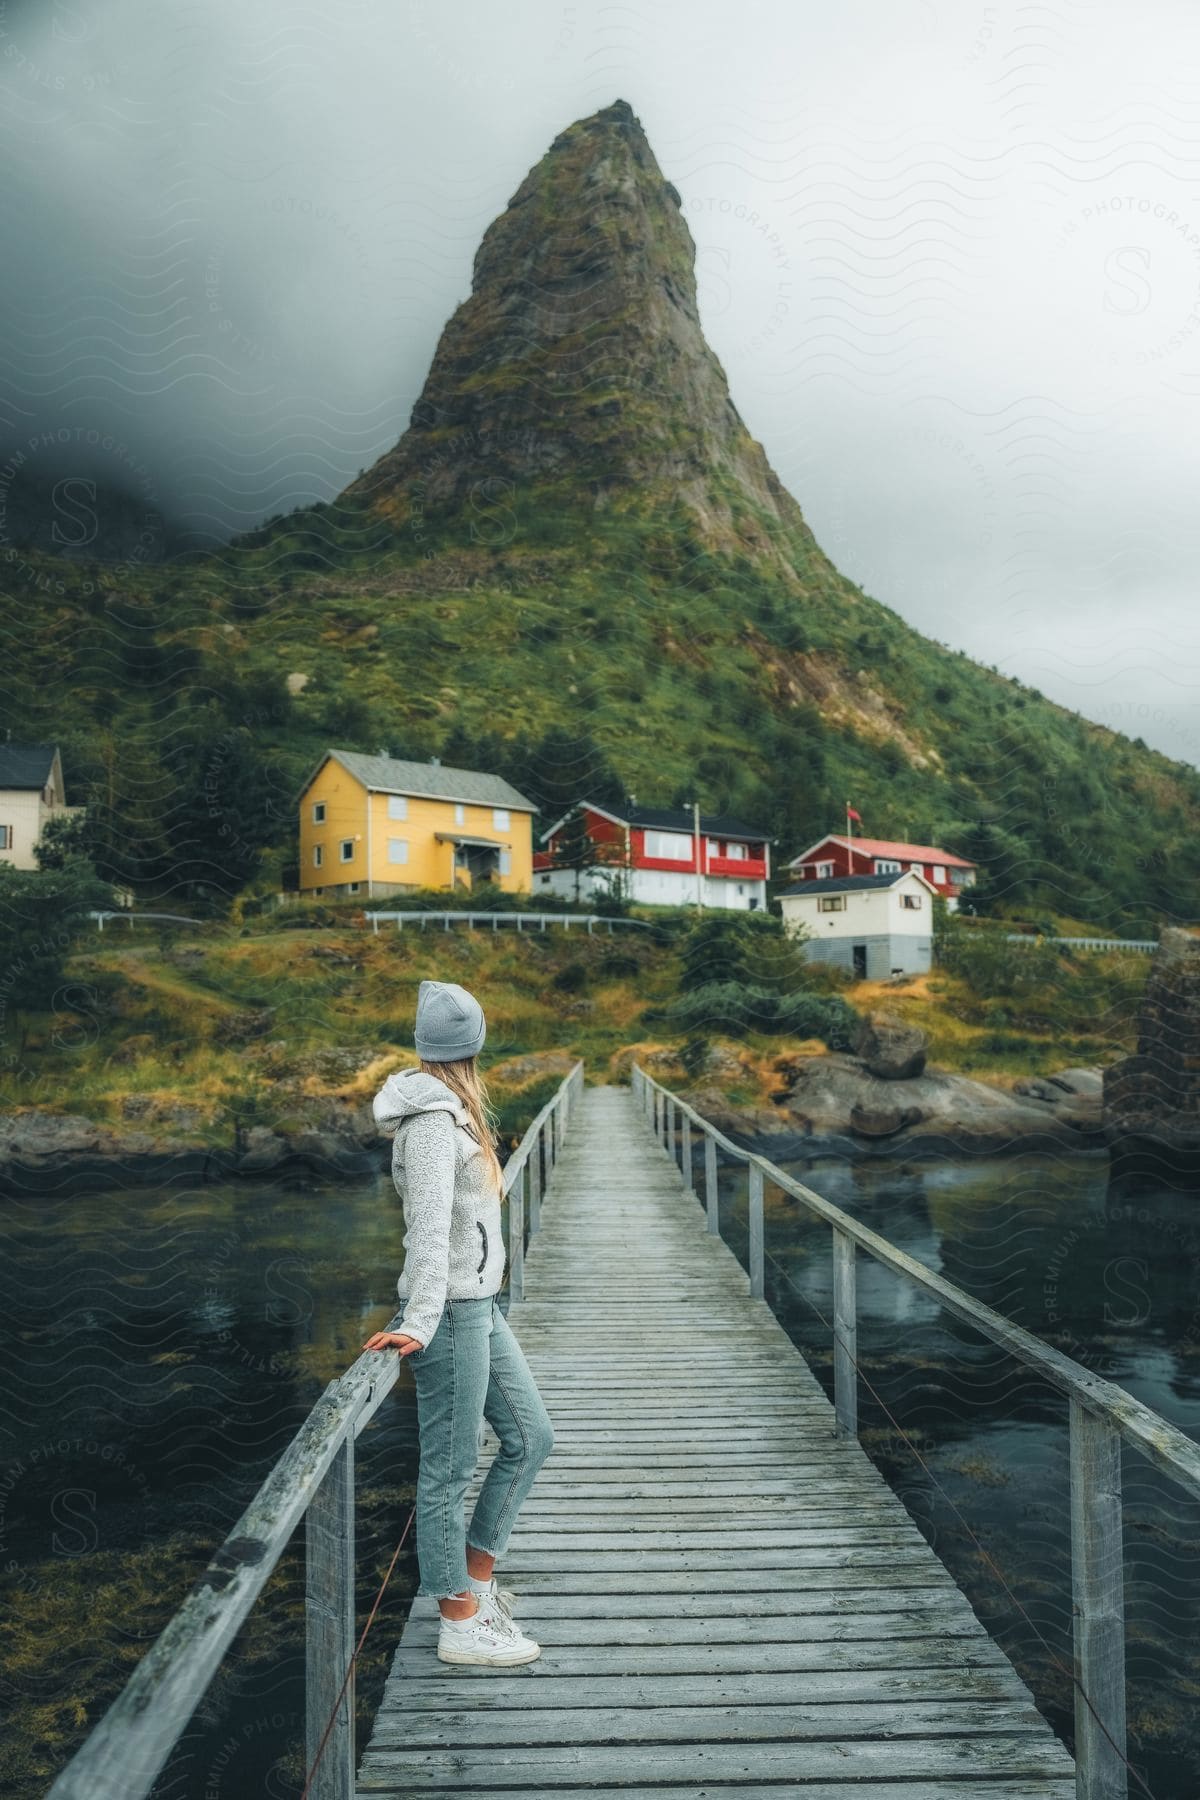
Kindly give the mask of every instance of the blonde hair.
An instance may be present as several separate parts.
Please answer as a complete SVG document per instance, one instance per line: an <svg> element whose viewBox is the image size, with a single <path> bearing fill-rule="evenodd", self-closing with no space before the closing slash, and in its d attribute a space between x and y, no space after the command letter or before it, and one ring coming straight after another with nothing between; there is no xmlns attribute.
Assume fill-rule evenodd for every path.
<svg viewBox="0 0 1200 1800"><path fill-rule="evenodd" d="M494 1134L498 1127L498 1120L491 1106L486 1086L479 1072L476 1056L447 1062L438 1062L421 1059L420 1067L445 1083L462 1103L469 1115L471 1132L480 1143L485 1163L500 1196L503 1191L502 1168L494 1145Z"/></svg>

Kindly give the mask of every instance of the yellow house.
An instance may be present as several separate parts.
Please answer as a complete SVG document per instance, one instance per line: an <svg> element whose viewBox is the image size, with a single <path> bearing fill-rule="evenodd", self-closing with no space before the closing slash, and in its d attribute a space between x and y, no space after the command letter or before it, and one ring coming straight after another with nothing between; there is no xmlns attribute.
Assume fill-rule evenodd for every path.
<svg viewBox="0 0 1200 1800"><path fill-rule="evenodd" d="M328 749L300 792L299 885L303 893L329 897L352 895L381 898L417 888L470 888L491 882L506 892L529 892L532 885L532 802L497 775L425 762L410 761Z"/></svg>

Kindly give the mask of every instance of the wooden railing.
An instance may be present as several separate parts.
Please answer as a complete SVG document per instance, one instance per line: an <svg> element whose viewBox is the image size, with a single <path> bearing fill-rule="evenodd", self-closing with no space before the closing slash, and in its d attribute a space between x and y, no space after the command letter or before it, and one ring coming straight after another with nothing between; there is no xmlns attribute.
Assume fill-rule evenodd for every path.
<svg viewBox="0 0 1200 1800"><path fill-rule="evenodd" d="M494 932L504 925L513 925L519 934L527 928L546 930L548 926L560 924L567 931L572 924L584 926L590 935L597 926L605 926L610 935L614 926L655 930L657 926L646 920L594 914L519 911L471 911L464 909L434 911L410 910L371 910L364 913L377 936L380 922L395 922L398 931L405 925L419 925L424 929L429 922L440 923L447 932L453 924L464 923L472 930L479 924L490 924Z"/></svg>
<svg viewBox="0 0 1200 1800"><path fill-rule="evenodd" d="M306 1767L311 1771L331 1716L334 1722L309 1789L310 1800L353 1800L356 1768L353 1678L338 1701L353 1656L355 1618L354 1445L398 1379L400 1357L394 1351L365 1353L326 1390L185 1601L134 1671L123 1691L49 1790L47 1800L144 1800L301 1520L306 1520ZM558 1156L583 1084L583 1064L579 1061L529 1127L504 1167L504 1191L509 1201L509 1303L522 1299L526 1199L531 1233L538 1229L541 1193Z"/></svg>
<svg viewBox="0 0 1200 1800"><path fill-rule="evenodd" d="M1127 1793L1125 1659L1121 1477L1121 1442L1129 1443L1192 1496L1200 1496L1200 1446L1123 1390L1052 1348L911 1257L767 1160L735 1144L636 1063L632 1070L633 1092L660 1143L677 1161L693 1194L693 1130L704 1138L704 1197L708 1232L719 1234L717 1150L749 1167L749 1280L751 1297L764 1299L763 1180L768 1180L832 1227L834 1408L837 1434L857 1436L856 1301L856 1248L938 1299L939 1303L1070 1398L1071 1577L1073 1601L1077 1800L1125 1800Z"/></svg>

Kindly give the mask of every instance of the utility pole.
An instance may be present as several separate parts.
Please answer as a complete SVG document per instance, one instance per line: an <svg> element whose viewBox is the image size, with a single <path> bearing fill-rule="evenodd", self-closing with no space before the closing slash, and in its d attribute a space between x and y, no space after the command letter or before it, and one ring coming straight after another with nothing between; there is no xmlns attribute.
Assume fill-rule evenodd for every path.
<svg viewBox="0 0 1200 1800"><path fill-rule="evenodd" d="M694 846L696 870L697 896L696 902L698 914L703 912L703 880L701 860L701 848L702 842L700 828L699 803L694 801L693 806Z"/></svg>

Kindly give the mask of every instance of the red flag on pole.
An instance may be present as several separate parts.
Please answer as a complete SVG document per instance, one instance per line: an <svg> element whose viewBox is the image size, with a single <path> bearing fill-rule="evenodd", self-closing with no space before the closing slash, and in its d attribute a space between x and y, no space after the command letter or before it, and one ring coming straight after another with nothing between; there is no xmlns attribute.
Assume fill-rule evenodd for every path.
<svg viewBox="0 0 1200 1800"><path fill-rule="evenodd" d="M854 809L848 806L847 809L847 818L857 821L861 823L861 815Z"/></svg>

